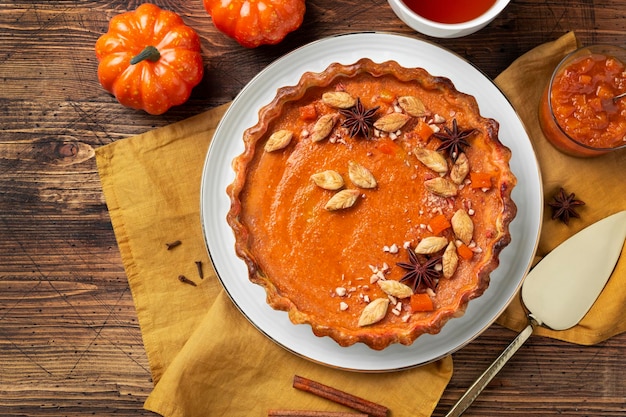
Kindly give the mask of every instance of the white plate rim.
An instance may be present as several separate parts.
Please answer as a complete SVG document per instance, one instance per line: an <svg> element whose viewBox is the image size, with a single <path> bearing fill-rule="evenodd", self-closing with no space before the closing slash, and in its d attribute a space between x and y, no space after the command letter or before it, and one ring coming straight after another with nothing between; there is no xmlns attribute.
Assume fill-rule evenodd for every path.
<svg viewBox="0 0 626 417"><path fill-rule="evenodd" d="M226 292L237 308L256 329L283 348L301 357L330 367L359 372L387 372L411 368L438 360L464 347L495 322L517 293L534 258L541 229L543 198L541 175L538 162L523 122L506 97L495 84L470 62L436 44L404 35L386 32L359 32L332 36L309 43L276 60L254 77L235 98L218 125L206 156L200 188L200 214L203 233L209 257ZM272 310L265 301L265 292L260 286L250 283L244 262L235 255L234 236L225 219L230 203L225 190L234 177L230 161L243 151L242 133L257 122L259 109L273 98L278 87L296 84L304 71L322 71L332 62L352 63L362 57L367 57L379 62L390 59L398 61L403 66L421 66L433 75L450 78L458 90L476 96L483 116L492 117L500 122L500 140L513 150L511 167L518 180L512 196L518 207L518 215L511 225L512 243L500 253L500 266L492 273L490 286L480 298L470 301L465 316L449 321L439 334L420 336L411 346L393 345L381 351L372 350L361 344L343 348L327 337L317 338L307 325L292 325L285 312ZM448 60L455 65L442 67Z"/></svg>

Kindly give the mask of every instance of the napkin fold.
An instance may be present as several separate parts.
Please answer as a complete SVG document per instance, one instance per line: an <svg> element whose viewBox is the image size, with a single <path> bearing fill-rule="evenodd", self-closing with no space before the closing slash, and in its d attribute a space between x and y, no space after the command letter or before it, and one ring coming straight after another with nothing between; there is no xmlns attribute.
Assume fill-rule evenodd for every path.
<svg viewBox="0 0 626 417"><path fill-rule="evenodd" d="M565 155L554 148L544 137L538 122L538 103L554 69L563 57L579 46L575 34L570 32L553 42L536 47L511 64L495 81L510 101L525 124L536 153L542 176L545 206L541 233L536 255L535 263L569 237L587 226L612 214L626 209L626 184L623 173L626 166L626 152L618 151L594 158L578 158ZM590 311L577 326L565 331L554 331L541 327L535 329L535 334L574 343L587 345L596 344L626 330L626 247L624 247L618 263L607 285ZM551 219L551 208L546 205L561 187L587 204L578 210L580 217L571 219L568 226L559 221ZM498 323L517 331L523 329L528 323L519 295L499 319Z"/></svg>
<svg viewBox="0 0 626 417"><path fill-rule="evenodd" d="M204 158L214 131L228 105L224 105L181 122L96 149L97 165L114 230L136 308L155 387L144 405L146 409L168 417L219 416L265 416L268 409L301 409L342 411L342 407L291 388L293 375L298 374L387 406L394 416L430 416L452 375L452 361L450 357L413 369L381 374L357 373L328 368L299 357L274 344L250 324L229 300L211 267L204 244L199 211L199 192ZM582 219L574 219L568 227L552 221L546 212L537 255L543 256L571 234L596 220L624 208L624 184L617 168L626 166L623 152L588 160L570 158L555 151L542 137L536 120L539 96L552 70L563 55L575 48L577 41L572 32L555 41L536 48L520 58L495 80L511 101L526 124L539 158L547 197L561 186L587 202L581 213ZM621 261L596 306L580 325L570 331L554 332L538 329L540 334L577 343L594 343L626 330L622 307L626 301L625 260L623 255ZM503 325L518 330L526 324L522 306L517 300L498 321ZM180 245L168 249L167 244L180 240ZM196 285L179 281L181 274ZM197 262L201 263L203 279L197 268Z"/></svg>

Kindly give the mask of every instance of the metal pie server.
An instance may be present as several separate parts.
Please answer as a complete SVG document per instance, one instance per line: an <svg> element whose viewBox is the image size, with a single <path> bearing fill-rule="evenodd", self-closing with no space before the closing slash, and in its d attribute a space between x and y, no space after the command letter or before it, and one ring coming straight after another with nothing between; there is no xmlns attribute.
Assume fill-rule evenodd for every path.
<svg viewBox="0 0 626 417"><path fill-rule="evenodd" d="M458 417L468 408L492 379L531 335L535 326L544 326L554 330L565 330L578 324L595 302L612 273L619 257L626 238L626 209L597 222L582 230L561 244L540 261L525 278L521 293L522 301L528 312L529 323L483 374L474 383L449 411L446 417Z"/></svg>

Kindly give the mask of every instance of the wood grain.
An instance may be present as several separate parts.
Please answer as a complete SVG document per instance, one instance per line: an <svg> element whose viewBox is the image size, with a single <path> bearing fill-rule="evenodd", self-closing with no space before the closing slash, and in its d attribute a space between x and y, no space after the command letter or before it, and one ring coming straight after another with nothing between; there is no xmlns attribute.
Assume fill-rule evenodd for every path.
<svg viewBox="0 0 626 417"><path fill-rule="evenodd" d="M304 25L277 46L245 49L217 31L199 1L156 0L152 3L179 13L201 36L206 75L188 102L159 117L124 108L98 85L94 42L106 31L109 19L120 12L135 9L143 0L0 0L0 415L14 416L153 415L141 408L153 385L134 308L102 192L93 155L97 147L184 119L232 100L248 81L275 59L311 41L342 33L373 30L394 32L433 41L468 59L490 77L495 77L520 55L538 45L575 29L583 44L604 42L624 45L626 38L626 0L513 0L502 15L482 31L461 39L436 40L415 33L395 17L385 0L309 0ZM621 373L626 367L626 335L619 336L598 346L584 347L533 337L494 380L465 415L469 416L617 416L626 414L626 384ZM455 374L434 415L440 417L513 338L514 333L495 325L475 341L454 355Z"/></svg>

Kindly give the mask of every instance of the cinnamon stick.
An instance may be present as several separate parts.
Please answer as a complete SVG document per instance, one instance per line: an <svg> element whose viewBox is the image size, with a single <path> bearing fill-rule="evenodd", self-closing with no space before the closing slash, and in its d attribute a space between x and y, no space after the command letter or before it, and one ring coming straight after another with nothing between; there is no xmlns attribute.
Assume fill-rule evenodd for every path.
<svg viewBox="0 0 626 417"><path fill-rule="evenodd" d="M368 417L367 414L347 412L314 411L306 410L268 410L268 417Z"/></svg>
<svg viewBox="0 0 626 417"><path fill-rule="evenodd" d="M364 399L342 391L337 389L303 377L295 375L293 382L293 387L300 390L314 394L318 396L335 402L366 414L372 417L386 417L388 413L388 408L384 406Z"/></svg>

